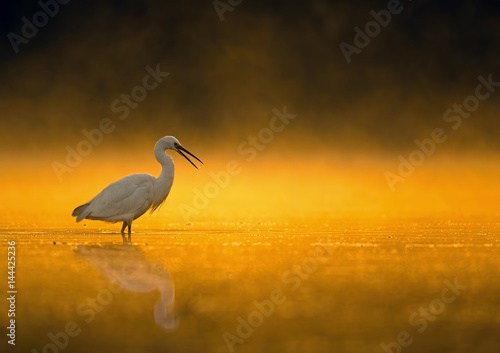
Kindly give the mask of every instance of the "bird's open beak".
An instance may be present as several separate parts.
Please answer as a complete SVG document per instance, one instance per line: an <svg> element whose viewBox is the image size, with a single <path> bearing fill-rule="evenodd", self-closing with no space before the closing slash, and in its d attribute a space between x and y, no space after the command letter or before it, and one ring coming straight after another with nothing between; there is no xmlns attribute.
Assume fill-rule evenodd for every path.
<svg viewBox="0 0 500 353"><path fill-rule="evenodd" d="M177 148L177 152L180 154L190 162L194 167L198 169L198 167L183 153L181 152L183 151L185 152L194 158L202 164L204 163L198 158L194 155L184 148L181 146L179 145L175 148Z"/></svg>

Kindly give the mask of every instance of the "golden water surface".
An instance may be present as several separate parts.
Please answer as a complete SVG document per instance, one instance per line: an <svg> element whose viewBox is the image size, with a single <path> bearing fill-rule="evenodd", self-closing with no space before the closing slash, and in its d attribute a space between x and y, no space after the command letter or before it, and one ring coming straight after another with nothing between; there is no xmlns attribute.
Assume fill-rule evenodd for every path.
<svg viewBox="0 0 500 353"><path fill-rule="evenodd" d="M391 192L383 172L397 168L396 158L344 156L263 159L253 164L238 160L240 171L206 189L227 168L226 162L205 156L210 162L198 171L176 157L176 180L166 203L155 215L146 214L133 223L131 242L121 240L120 225L89 221L76 223L70 215L73 208L85 202L111 182L134 172L160 173L152 157L141 160L124 158L107 164L105 156L91 158L59 181L46 160L20 161L14 156L3 158L10 171L1 175L2 194L0 231L2 235L0 251L6 264L8 241L16 242L16 346L8 345L5 334L1 345L11 352L383 352L499 352L500 306L498 204L500 197L498 182L500 175L499 158L488 156L434 156ZM1 327L8 326L8 303L1 301ZM6 297L7 271L3 271L1 289ZM195 197L201 193L207 199L203 202Z"/></svg>

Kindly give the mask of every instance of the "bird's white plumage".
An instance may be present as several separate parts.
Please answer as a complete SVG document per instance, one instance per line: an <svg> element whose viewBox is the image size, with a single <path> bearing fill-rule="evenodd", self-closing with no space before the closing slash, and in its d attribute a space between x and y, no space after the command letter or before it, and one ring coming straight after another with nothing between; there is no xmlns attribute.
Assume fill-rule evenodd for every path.
<svg viewBox="0 0 500 353"><path fill-rule="evenodd" d="M190 163L194 165L182 152L183 150L201 162L199 159L183 148L175 137L168 136L159 140L155 147L154 153L157 160L162 166L162 172L158 178L148 174L135 174L127 176L109 185L90 201L78 207L74 210L72 215L76 217L76 221L78 222L84 219L99 220L109 222L124 222L122 232L127 224L129 228L129 234L132 221L143 215L150 208L152 213L162 204L170 192L174 177L174 164L172 158L164 153L168 148L176 151L185 157Z"/></svg>
<svg viewBox="0 0 500 353"><path fill-rule="evenodd" d="M134 174L123 178L109 185L96 196L90 203L88 209L88 213L84 218L114 222L121 221L126 221L130 222L136 219L145 213L153 204L156 178L148 174ZM171 183L166 193L165 198L169 194Z"/></svg>

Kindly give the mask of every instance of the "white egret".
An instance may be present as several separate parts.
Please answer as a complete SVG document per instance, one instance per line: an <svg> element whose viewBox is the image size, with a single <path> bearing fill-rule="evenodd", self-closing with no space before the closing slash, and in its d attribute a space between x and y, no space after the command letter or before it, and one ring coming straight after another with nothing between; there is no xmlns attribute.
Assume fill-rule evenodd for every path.
<svg viewBox="0 0 500 353"><path fill-rule="evenodd" d="M72 215L78 223L84 219L97 220L114 223L119 222L123 222L121 233L123 234L128 225L128 233L130 238L132 221L143 215L149 209L153 212L160 207L168 195L172 186L174 177L174 164L172 158L165 153L168 148L177 152L187 159L195 168L199 169L183 152L183 151L193 157L202 164L204 163L191 153L181 146L178 140L172 136L167 136L160 139L155 145L154 154L157 160L162 166L161 174L157 178L149 174L142 173L129 175L109 185L90 201L74 209Z"/></svg>

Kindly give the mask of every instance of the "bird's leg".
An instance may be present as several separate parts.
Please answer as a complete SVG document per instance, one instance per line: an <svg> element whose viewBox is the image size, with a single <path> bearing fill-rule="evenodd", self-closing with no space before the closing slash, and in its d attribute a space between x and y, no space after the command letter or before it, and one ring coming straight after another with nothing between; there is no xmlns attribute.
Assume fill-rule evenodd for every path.
<svg viewBox="0 0 500 353"><path fill-rule="evenodd" d="M131 239L131 222L129 223L124 221L123 224L121 231L122 238L124 242L124 244L126 243L130 243ZM125 229L128 225L128 242L127 239L125 236Z"/></svg>

